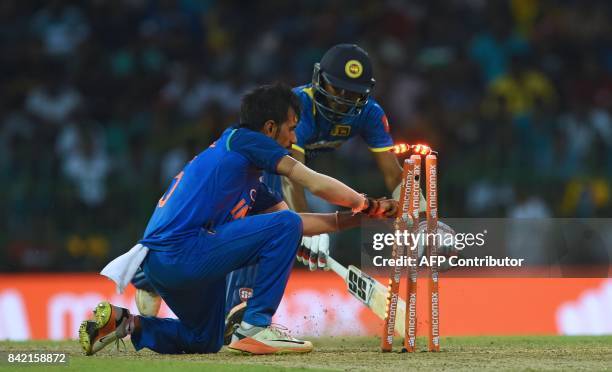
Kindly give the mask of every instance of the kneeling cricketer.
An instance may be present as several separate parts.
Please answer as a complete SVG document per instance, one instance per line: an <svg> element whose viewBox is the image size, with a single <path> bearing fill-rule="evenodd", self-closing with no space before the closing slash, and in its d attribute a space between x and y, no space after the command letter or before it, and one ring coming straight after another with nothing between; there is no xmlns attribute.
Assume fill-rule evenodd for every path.
<svg viewBox="0 0 612 372"><path fill-rule="evenodd" d="M86 354L92 355L112 343L129 335L136 350L147 348L163 354L218 352L223 345L226 326L225 317L226 275L238 269L257 264L258 268L251 298L238 309L241 321L231 329L230 350L254 354L293 353L310 352L314 346L308 341L295 339L285 330L271 324L271 320L282 298L302 235L315 235L357 226L364 217L389 217L395 215L398 204L392 200L375 200L357 192L336 179L317 173L291 157L288 150L296 141L295 130L301 110L300 101L288 86L277 84L258 87L244 96L241 103L240 124L227 129L215 142L189 162L173 180L157 204L143 237L135 247L109 264L102 272L116 281L120 290L129 283L137 267L141 268L149 283L179 319L165 319L131 314L127 309L103 301L93 311L93 319L83 321L79 329L79 341ZM325 213L296 213L290 210L284 201L261 181L262 171L283 175L334 205L350 208L347 212Z"/></svg>

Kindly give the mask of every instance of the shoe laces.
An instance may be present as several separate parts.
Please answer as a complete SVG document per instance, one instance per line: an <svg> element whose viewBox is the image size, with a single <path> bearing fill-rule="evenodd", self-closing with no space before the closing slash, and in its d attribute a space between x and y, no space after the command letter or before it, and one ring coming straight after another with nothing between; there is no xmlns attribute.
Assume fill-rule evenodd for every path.
<svg viewBox="0 0 612 372"><path fill-rule="evenodd" d="M123 348L123 351L127 352L127 347L123 339L121 338L117 338L115 341L116 350L119 352L121 352L120 344L122 344Z"/></svg>
<svg viewBox="0 0 612 372"><path fill-rule="evenodd" d="M276 335L280 337L291 339L293 339L293 338L290 334L290 333L289 329L285 326L277 323L274 323L270 324L269 329Z"/></svg>
<svg viewBox="0 0 612 372"><path fill-rule="evenodd" d="M115 341L116 350L121 351L120 343L123 347L123 351L127 352L127 347L123 339L125 336L130 335L133 329L133 316L129 314L129 311L123 310L120 320L116 326L116 330L115 330L117 337Z"/></svg>

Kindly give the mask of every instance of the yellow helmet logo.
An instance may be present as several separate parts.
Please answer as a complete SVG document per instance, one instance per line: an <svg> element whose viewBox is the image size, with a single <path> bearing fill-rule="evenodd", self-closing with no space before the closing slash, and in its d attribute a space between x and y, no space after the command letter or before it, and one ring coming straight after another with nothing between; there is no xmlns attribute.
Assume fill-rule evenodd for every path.
<svg viewBox="0 0 612 372"><path fill-rule="evenodd" d="M357 78L361 76L363 72L363 67L361 63L357 60L350 60L346 63L345 68L345 72L348 77L353 78Z"/></svg>

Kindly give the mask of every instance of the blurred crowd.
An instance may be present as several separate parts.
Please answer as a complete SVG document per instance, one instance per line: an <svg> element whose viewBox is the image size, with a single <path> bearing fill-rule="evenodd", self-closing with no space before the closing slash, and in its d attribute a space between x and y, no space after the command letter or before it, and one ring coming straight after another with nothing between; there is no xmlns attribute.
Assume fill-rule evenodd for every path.
<svg viewBox="0 0 612 372"><path fill-rule="evenodd" d="M582 1L511 0L357 1L119 0L25 2L8 0L0 1L0 179L0 271L43 270L97 270L111 257L131 246L140 236L159 196L183 165L237 119L240 95L255 84L280 80L296 86L310 82L313 65L331 45L341 42L356 42L369 52L375 65L376 97L386 111L396 142L426 142L440 152L440 202L442 215L453 217L603 217L611 215L610 186L612 167L612 3L604 0ZM371 194L387 193L364 144L354 141L335 154L314 159L312 164ZM373 164L355 169L354 164Z"/></svg>

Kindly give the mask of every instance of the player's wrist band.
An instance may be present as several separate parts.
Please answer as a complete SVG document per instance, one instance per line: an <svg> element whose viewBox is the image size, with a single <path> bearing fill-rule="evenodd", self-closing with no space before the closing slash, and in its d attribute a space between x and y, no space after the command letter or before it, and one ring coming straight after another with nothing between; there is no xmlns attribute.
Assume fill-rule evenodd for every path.
<svg viewBox="0 0 612 372"><path fill-rule="evenodd" d="M372 209L376 207L376 200L370 197L367 197L364 193L364 195L366 198L366 206L361 212L365 214L369 214L370 213Z"/></svg>

